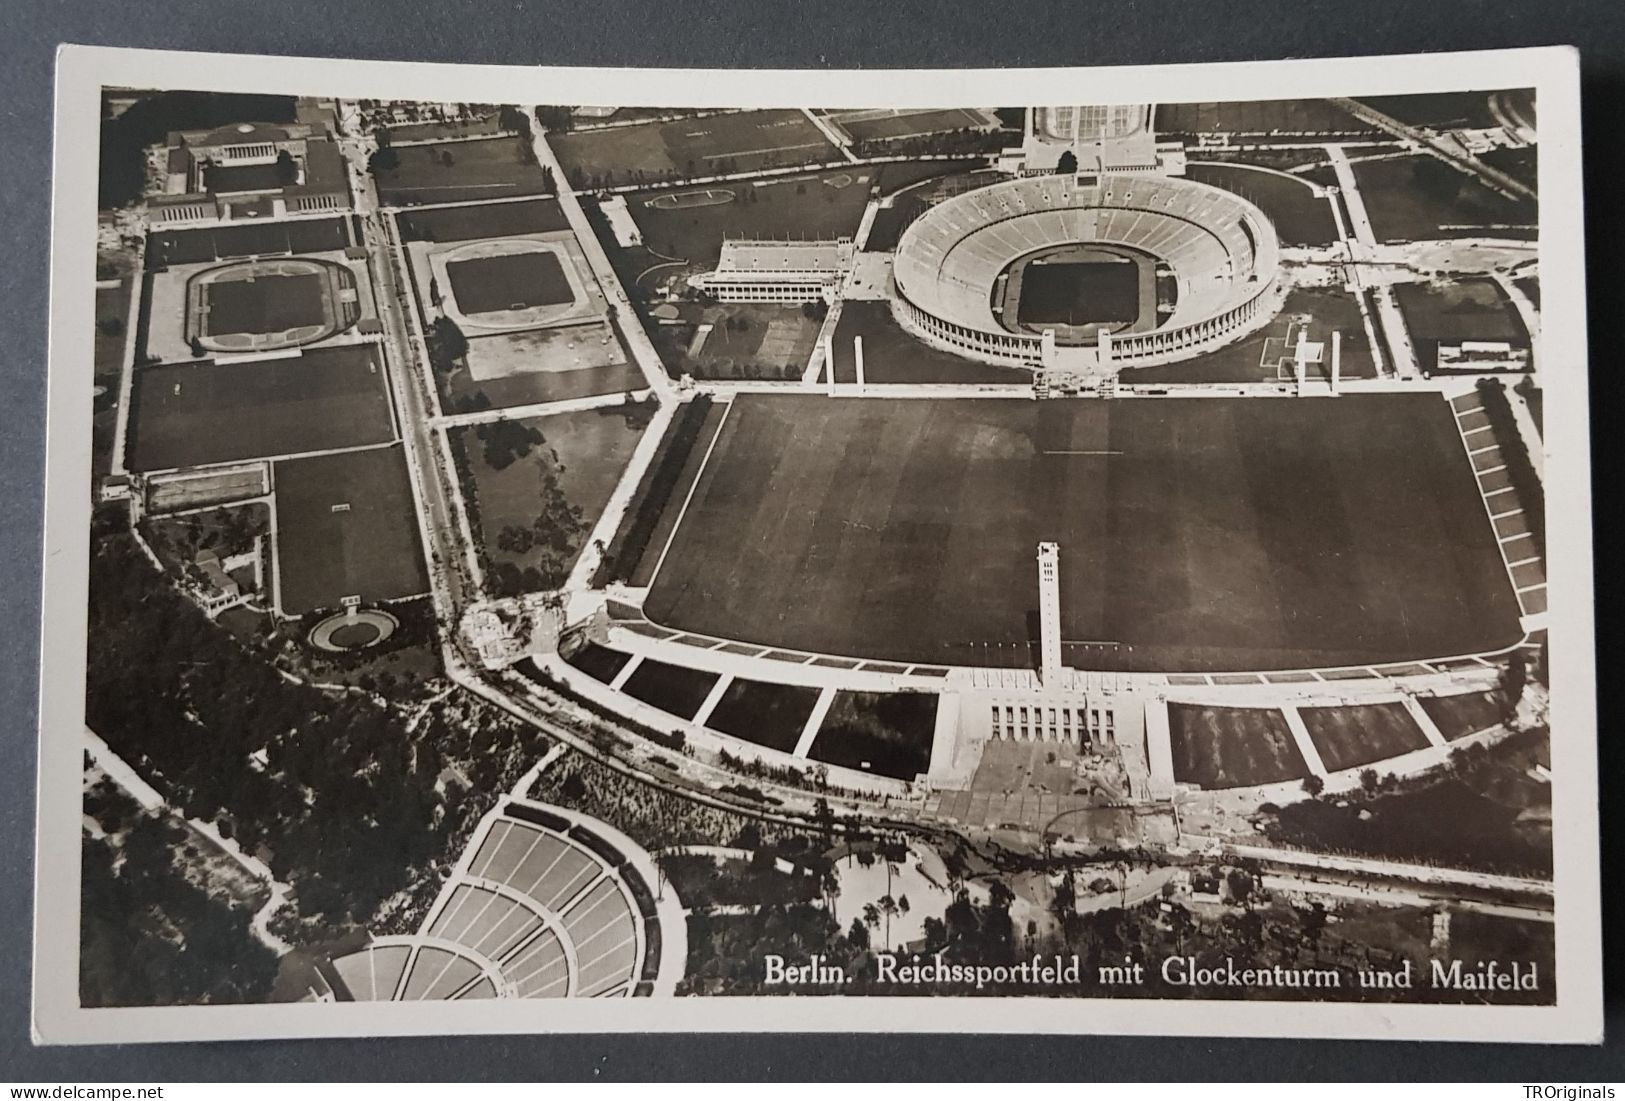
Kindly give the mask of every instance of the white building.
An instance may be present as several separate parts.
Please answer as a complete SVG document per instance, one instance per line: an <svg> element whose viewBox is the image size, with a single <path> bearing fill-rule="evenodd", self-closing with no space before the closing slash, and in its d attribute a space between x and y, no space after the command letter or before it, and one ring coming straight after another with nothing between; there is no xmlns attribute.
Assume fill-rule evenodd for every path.
<svg viewBox="0 0 1625 1101"><path fill-rule="evenodd" d="M841 283L852 265L855 251L852 238L844 237L831 241L782 241L746 239L724 241L716 270L692 277L689 285L724 302L773 302L794 304L821 300L831 303L838 294Z"/></svg>

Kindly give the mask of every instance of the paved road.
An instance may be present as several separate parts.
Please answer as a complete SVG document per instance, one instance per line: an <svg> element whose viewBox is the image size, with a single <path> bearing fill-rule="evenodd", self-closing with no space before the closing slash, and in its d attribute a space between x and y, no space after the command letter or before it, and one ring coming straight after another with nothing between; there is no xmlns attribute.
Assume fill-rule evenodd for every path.
<svg viewBox="0 0 1625 1101"><path fill-rule="evenodd" d="M456 626L466 605L478 596L477 586L471 579L458 538L461 517L453 502L447 479L455 476L443 460L435 437L433 402L421 345L415 341L407 311L411 308L396 262L398 247L393 222L380 208L373 179L363 169L369 147L354 129L342 141L351 172L384 337L385 359L401 427L404 451L417 506L417 518L430 576L437 617L448 638L455 638Z"/></svg>

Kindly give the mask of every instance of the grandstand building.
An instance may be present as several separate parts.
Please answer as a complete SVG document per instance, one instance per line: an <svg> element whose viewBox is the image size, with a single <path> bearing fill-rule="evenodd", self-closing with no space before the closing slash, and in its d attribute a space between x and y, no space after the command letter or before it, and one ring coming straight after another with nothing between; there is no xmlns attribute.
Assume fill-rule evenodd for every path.
<svg viewBox="0 0 1625 1101"><path fill-rule="evenodd" d="M1180 142L1158 143L1152 124L1154 105L1146 104L1033 107L1027 108L1022 147L1006 154L1002 168L1022 176L1069 172L1085 183L1096 183L1101 177L1119 173L1157 173L1167 175L1184 175L1184 149Z"/></svg>
<svg viewBox="0 0 1625 1101"><path fill-rule="evenodd" d="M303 98L298 102L296 122L284 125L244 122L209 130L173 132L168 136L163 191L147 199L151 223L159 227L342 212L352 207L343 159L335 138L336 116L330 104Z"/></svg>
<svg viewBox="0 0 1625 1101"><path fill-rule="evenodd" d="M833 302L854 259L854 244L850 236L831 241L783 241L746 239L724 241L716 270L690 278L690 286L723 302L785 303L790 304L818 301Z"/></svg>

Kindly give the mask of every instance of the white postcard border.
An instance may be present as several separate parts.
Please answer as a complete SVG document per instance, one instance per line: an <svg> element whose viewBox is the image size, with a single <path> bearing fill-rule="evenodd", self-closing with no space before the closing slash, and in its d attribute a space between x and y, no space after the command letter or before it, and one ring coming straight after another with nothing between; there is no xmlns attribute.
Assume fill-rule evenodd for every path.
<svg viewBox="0 0 1625 1101"><path fill-rule="evenodd" d="M712 71L507 67L254 56L63 46L58 55L48 391L33 1029L40 1044L336 1036L652 1031L1085 1033L1582 1042L1601 1041L1602 1011L1589 455L1581 199L1578 54L1567 47L1384 57L1077 69ZM78 1006L80 785L85 686L90 463L88 427L92 341L100 91L103 85L460 102L773 107L1248 100L1535 87L1540 115L1540 235L1550 548L1551 693L1557 1005L1500 1007L1145 999L808 997L315 1004L89 1009Z"/></svg>

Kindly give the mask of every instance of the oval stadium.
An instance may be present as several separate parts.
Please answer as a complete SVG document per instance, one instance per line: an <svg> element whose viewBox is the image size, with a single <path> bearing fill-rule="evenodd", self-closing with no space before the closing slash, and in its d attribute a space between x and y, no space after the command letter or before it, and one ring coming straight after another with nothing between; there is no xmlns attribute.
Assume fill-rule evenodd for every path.
<svg viewBox="0 0 1625 1101"><path fill-rule="evenodd" d="M1111 367L1165 363L1207 351L1269 320L1278 302L1279 245L1273 225L1257 207L1236 194L1189 180L1134 173L1106 176L1093 186L1067 173L1014 179L952 197L920 216L903 234L896 254L894 314L913 334L945 350L1001 365ZM1045 331L1054 333L1055 350L1045 352Z"/></svg>

